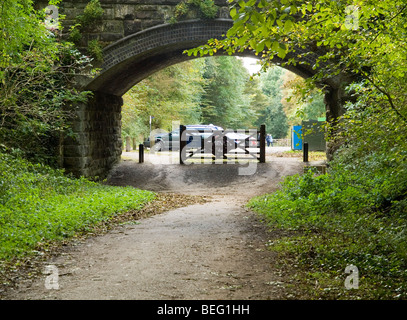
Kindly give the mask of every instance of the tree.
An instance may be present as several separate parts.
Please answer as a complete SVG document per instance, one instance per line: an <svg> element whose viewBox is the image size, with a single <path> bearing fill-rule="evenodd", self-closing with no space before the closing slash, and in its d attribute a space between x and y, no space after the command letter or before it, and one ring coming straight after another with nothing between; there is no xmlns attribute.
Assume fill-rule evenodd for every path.
<svg viewBox="0 0 407 320"><path fill-rule="evenodd" d="M304 80L304 79L297 75L291 72L286 72L283 78L282 101L289 125L300 125L303 120L316 120L319 118L325 117L326 111L322 89L315 88L309 91Z"/></svg>
<svg viewBox="0 0 407 320"><path fill-rule="evenodd" d="M265 114L267 106L269 105L269 98L262 92L261 85L259 77L254 77L249 81L247 81L244 93L248 98L250 102L249 108L247 109L250 113L246 115L246 122L243 122L241 126L243 128L259 128L261 124L265 124L261 117Z"/></svg>
<svg viewBox="0 0 407 320"><path fill-rule="evenodd" d="M172 121L179 121L182 123L199 123L201 116L200 104L204 81L202 75L203 71L203 60L194 60L178 64L164 69L143 80L132 88L123 96L124 102L122 110L122 135L136 137L140 135L149 136L149 121L151 115L153 118L152 129L160 128L168 131L172 131Z"/></svg>
<svg viewBox="0 0 407 320"><path fill-rule="evenodd" d="M267 105L262 111L257 121L257 125L265 124L267 132L271 133L274 138L285 138L287 134L288 130L287 117L283 109L282 98L282 86L283 82L282 77L285 72L282 68L274 67L260 74L260 87L262 91L267 98Z"/></svg>
<svg viewBox="0 0 407 320"><path fill-rule="evenodd" d="M205 59L205 70L203 76L206 81L201 104L202 112L202 121L205 123L212 123L227 128L237 129L245 122L246 118L250 114L249 109L249 99L244 95L245 85L249 79L249 75L247 71L244 67L241 61L233 57L224 57L213 57Z"/></svg>
<svg viewBox="0 0 407 320"><path fill-rule="evenodd" d="M325 0L300 2L295 0L229 0L231 7L231 16L234 21L233 27L226 33L226 38L221 40L213 39L206 45L187 51L191 55L208 55L223 49L230 55L247 50L254 50L262 59L262 64L264 69L271 65L274 57L287 60L282 65L307 64L315 70L315 76L306 80L310 90L304 91L305 95L328 79L342 73L352 76L354 82L347 87L347 95L352 98L346 103L342 100L338 100L345 110L375 107L376 112L387 118L389 112L395 115L393 122L398 128L407 126L407 103L405 74L407 73L407 65L406 61L407 51L406 43L407 5L403 0L385 0L378 2L368 0L352 1L354 0L338 1ZM355 123L348 119L342 122L338 119L332 119L328 128L330 153L335 150L345 141L340 138L340 130L345 133L344 124L350 126ZM304 59L306 54L296 52L297 47L312 52L318 52L318 58L312 66ZM342 129L336 127L341 123Z"/></svg>
<svg viewBox="0 0 407 320"><path fill-rule="evenodd" d="M55 54L55 47L53 41L44 25L45 17L44 13L38 12L33 9L33 0L3 0L0 4L0 29L1 33L0 38L0 64L1 76L4 72L2 69L6 67L11 63L17 63L22 61L21 54L34 42L44 50L48 50L49 55Z"/></svg>
<svg viewBox="0 0 407 320"><path fill-rule="evenodd" d="M275 55L284 60L289 52L293 53L285 64L308 63L303 60L304 55L295 53L296 47L318 52L320 56L313 67L317 72L312 80L316 83L342 72L346 72L360 77L377 93L378 97L386 102L386 107L391 109L402 121L407 122L406 112L403 108L407 99L396 94L400 89L396 84L403 80L407 70L406 64L399 62L405 59L407 49L405 45L406 35L405 31L407 5L404 0L384 0L379 2L368 0L355 1L351 0L341 1L321 0L317 1L277 0L229 0L231 7L230 14L234 21L233 27L228 31L224 40L211 39L206 45L187 51L191 55L200 55L212 54L218 50L223 50L230 54L247 50L253 50L261 57L265 68L271 64ZM323 62L329 62L325 67Z"/></svg>
<svg viewBox="0 0 407 320"><path fill-rule="evenodd" d="M69 110L69 105L85 101L87 97L87 92L79 92L72 84L72 75L82 73L90 64L89 59L83 56L69 43L61 42L58 38L58 29L48 29L44 22L46 18L44 11L35 11L31 0L5 0L0 3L0 47L1 51L0 60L0 145L9 152L18 152L32 160L55 164L58 156L60 137L63 132L67 131L73 110ZM49 3L57 4L57 0Z"/></svg>
<svg viewBox="0 0 407 320"><path fill-rule="evenodd" d="M168 131L172 129L172 121L179 121L184 124L211 123L233 129L250 128L258 127L257 120L260 112L264 113L268 99L260 89L258 80L249 81L250 77L242 62L234 57L213 57L204 59L197 59L172 66L158 72L144 80L135 86L124 95L124 103L122 117L122 135L136 137L149 134L149 119L150 115L154 116L152 129L159 128Z"/></svg>

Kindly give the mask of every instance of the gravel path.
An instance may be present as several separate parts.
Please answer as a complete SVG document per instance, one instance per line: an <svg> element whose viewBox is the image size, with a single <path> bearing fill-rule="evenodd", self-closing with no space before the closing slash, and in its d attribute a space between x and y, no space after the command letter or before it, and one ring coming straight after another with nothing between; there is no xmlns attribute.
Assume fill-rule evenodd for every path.
<svg viewBox="0 0 407 320"><path fill-rule="evenodd" d="M107 183L114 185L127 185L163 193L173 193L204 196L207 202L193 204L117 226L107 233L68 245L61 254L44 263L44 270L49 265L55 266L58 273L58 289L47 289L45 285L50 276L45 273L34 281L24 282L8 293L7 299L183 299L290 299L285 289L290 280L280 269L275 254L266 249L266 241L280 236L269 232L254 213L244 207L248 199L256 195L274 191L283 177L300 172L303 164L297 159L283 158L274 158L264 164L257 164L253 175L239 175L242 164L206 165L195 164L188 166L149 163L139 164L134 161L124 161L114 169Z"/></svg>

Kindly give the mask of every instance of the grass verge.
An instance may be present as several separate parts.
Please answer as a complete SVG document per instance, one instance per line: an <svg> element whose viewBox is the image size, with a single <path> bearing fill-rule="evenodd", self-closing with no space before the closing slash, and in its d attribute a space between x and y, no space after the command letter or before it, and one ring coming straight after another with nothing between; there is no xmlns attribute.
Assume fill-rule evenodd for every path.
<svg viewBox="0 0 407 320"><path fill-rule="evenodd" d="M303 156L303 151L294 150L290 150L288 151L277 152L272 155L279 157L283 157L302 158ZM322 151L309 151L308 158L309 161L325 161L326 159L326 152Z"/></svg>
<svg viewBox="0 0 407 320"><path fill-rule="evenodd" d="M329 174L317 175L311 172L286 178L278 192L254 198L248 203L249 207L263 216L271 229L289 232L288 236L270 241L268 248L280 254L286 265L297 266L296 275L298 283L303 288L302 292L308 299L407 299L407 200L405 196L404 170L395 171L390 167L378 166L376 170L361 167L357 170L350 170L342 165L332 166ZM357 277L359 281L357 287L352 288L356 273L344 271L351 265L356 266L358 271ZM348 279L351 285L346 288L345 283Z"/></svg>
<svg viewBox="0 0 407 320"><path fill-rule="evenodd" d="M46 166L34 164L5 154L0 154L0 261L4 262L29 256L36 253L38 247L54 241L60 241L72 237L76 234L90 229L95 225L113 218L121 213L132 210L139 210L147 203L153 200L157 196L153 192L141 190L130 187L116 187L108 186L82 179L75 179L65 176L62 171L52 169Z"/></svg>

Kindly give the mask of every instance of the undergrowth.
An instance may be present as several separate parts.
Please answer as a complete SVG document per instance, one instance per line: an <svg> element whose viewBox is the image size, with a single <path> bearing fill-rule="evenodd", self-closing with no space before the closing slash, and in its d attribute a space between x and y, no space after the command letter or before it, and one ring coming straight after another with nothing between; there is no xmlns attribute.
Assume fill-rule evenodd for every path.
<svg viewBox="0 0 407 320"><path fill-rule="evenodd" d="M311 298L407 299L407 206L406 151L398 151L400 155L397 159L392 153L370 153L351 161L340 160L331 162L328 174L318 175L311 171L304 174L287 177L277 192L253 198L248 205L266 218L271 228L295 230L295 235L274 241L267 247L295 260L303 267L305 282L324 284L323 288L310 290ZM355 265L359 271L359 289L345 290L344 282L347 275L344 269L349 265Z"/></svg>
<svg viewBox="0 0 407 320"><path fill-rule="evenodd" d="M81 178L77 179L68 177L60 170L56 170L44 165L36 164L0 152L0 260L4 261L31 255L39 244L66 239L80 232L85 231L97 223L111 219L115 215L129 210L140 209L148 202L156 198L154 193L129 187L114 187L104 185Z"/></svg>

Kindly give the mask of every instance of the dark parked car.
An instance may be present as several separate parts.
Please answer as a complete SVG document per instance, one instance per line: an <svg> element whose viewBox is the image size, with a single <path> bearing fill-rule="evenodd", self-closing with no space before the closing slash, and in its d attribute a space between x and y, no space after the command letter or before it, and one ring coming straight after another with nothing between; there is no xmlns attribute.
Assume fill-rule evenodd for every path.
<svg viewBox="0 0 407 320"><path fill-rule="evenodd" d="M213 125L186 125L187 133L187 144L192 148L201 148L201 140L209 137L215 132L222 132L223 128ZM180 136L179 130L174 130L169 133L159 134L155 136L155 143L153 147L152 147L154 151L166 151L170 150L174 151L178 151L180 146L179 142L180 140ZM150 141L148 138L144 143L144 147L151 147Z"/></svg>

